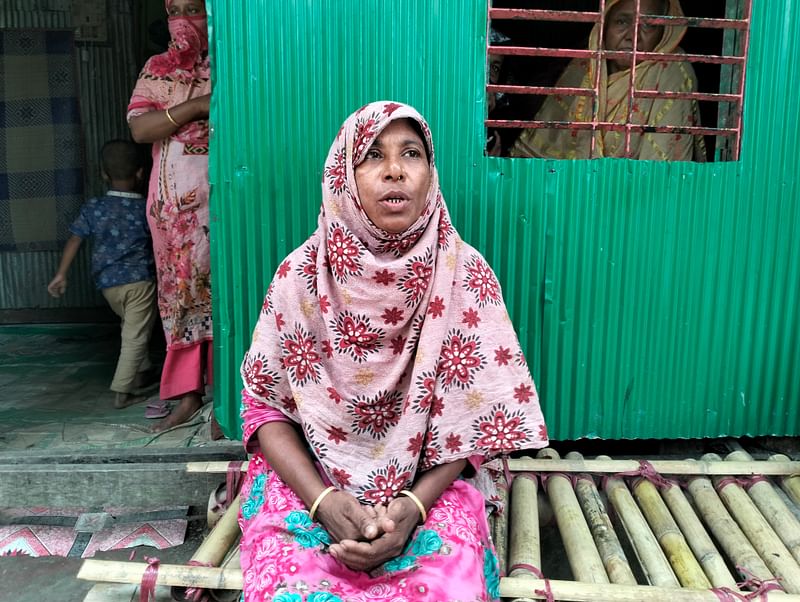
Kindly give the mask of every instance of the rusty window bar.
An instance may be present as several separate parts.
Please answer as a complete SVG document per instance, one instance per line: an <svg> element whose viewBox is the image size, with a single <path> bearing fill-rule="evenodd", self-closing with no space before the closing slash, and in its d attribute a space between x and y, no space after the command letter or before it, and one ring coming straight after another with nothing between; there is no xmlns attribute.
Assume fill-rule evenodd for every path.
<svg viewBox="0 0 800 602"><path fill-rule="evenodd" d="M656 126L644 124L629 124L613 122L580 122L558 121L514 120L487 120L486 125L490 127L503 128L550 129L581 130L624 131L628 129L644 133L662 133L698 135L734 136L739 132L733 128L710 128L695 126Z"/></svg>
<svg viewBox="0 0 800 602"><path fill-rule="evenodd" d="M749 24L749 20L739 19L729 19L707 18L691 17L653 16L642 14L640 18L641 22L654 25L675 26L685 25L688 27L693 27L715 29L724 29L747 30Z"/></svg>
<svg viewBox="0 0 800 602"><path fill-rule="evenodd" d="M633 51L607 51L603 50L597 51L578 49L565 49L538 47L489 46L487 50L489 55L518 56L535 56L565 58L579 58L596 59L598 54L605 58L623 58L633 56ZM732 56L689 54L677 54L642 52L637 52L636 57L642 60L651 60L657 62L681 62L743 65L745 61L745 56Z"/></svg>
<svg viewBox="0 0 800 602"><path fill-rule="evenodd" d="M632 35L633 43L627 99L628 103L628 107L626 121L626 125L631 124L635 105L635 100L634 96L638 58L643 54L638 52L639 32L641 25L641 0L635 0L634 5L634 30ZM626 127L624 131L625 151L625 157L631 158L631 135L632 131L630 127Z"/></svg>
<svg viewBox="0 0 800 602"><path fill-rule="evenodd" d="M743 11L742 15L747 22L748 26L742 33L741 39L743 56L748 56L749 47L749 24L751 20L751 0L744 0ZM743 105L740 99L740 108L736 117L736 128L737 134L733 148L733 161L739 160L743 114ZM745 82L746 64L743 63L740 68L737 95L743 100Z"/></svg>
<svg viewBox="0 0 800 602"><path fill-rule="evenodd" d="M520 20L543 21L582 22L598 22L602 14L595 12L573 11L544 10L534 9L515 9L489 8L489 18L492 20Z"/></svg>
<svg viewBox="0 0 800 602"><path fill-rule="evenodd" d="M597 26L600 32L600 42L599 47L596 51L595 62L595 76L593 84L595 92L594 100L592 110L592 121L595 126L599 120L600 100L601 70L599 66L604 58L603 49L604 51L604 34L606 27L605 16L606 18L606 0L600 0L598 9L600 16ZM590 137L590 150L589 155L590 159L595 157L596 141L596 137L593 133ZM596 126L592 131L596 131Z"/></svg>
<svg viewBox="0 0 800 602"><path fill-rule="evenodd" d="M593 88L552 87L490 84L486 86L487 92L526 95L535 95L594 96L595 92ZM739 95L695 92L688 93L651 90L634 90L634 98L641 98L693 100L704 101L738 103L740 99Z"/></svg>
<svg viewBox="0 0 800 602"><path fill-rule="evenodd" d="M634 90L634 98L674 99L738 103L742 101L738 95L732 94L704 93L697 92L688 93L647 90Z"/></svg>
<svg viewBox="0 0 800 602"><path fill-rule="evenodd" d="M487 92L494 93L520 94L539 95L588 96L595 96L595 90L591 88L553 87L509 85L504 85L490 84L486 86Z"/></svg>
<svg viewBox="0 0 800 602"><path fill-rule="evenodd" d="M578 22L596 22L600 20L600 13L591 12L524 9L513 9L491 8L488 13L491 20L519 20L542 21ZM644 14L640 17L644 23L669 26L684 25L691 27L746 30L749 24L747 20L737 19L704 18L690 17L649 16Z"/></svg>

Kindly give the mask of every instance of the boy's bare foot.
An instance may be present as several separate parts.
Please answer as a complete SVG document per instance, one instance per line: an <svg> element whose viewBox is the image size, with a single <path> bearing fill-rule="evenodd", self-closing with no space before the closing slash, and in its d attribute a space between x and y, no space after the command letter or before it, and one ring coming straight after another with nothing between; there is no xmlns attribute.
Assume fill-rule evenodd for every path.
<svg viewBox="0 0 800 602"><path fill-rule="evenodd" d="M178 404L169 415L152 428L152 432L161 432L184 423L190 419L202 406L202 400L200 394L196 393L190 393L183 396Z"/></svg>
<svg viewBox="0 0 800 602"><path fill-rule="evenodd" d="M134 395L130 393L123 393L117 392L115 397L114 406L117 409L122 409L144 401L147 399L147 395Z"/></svg>

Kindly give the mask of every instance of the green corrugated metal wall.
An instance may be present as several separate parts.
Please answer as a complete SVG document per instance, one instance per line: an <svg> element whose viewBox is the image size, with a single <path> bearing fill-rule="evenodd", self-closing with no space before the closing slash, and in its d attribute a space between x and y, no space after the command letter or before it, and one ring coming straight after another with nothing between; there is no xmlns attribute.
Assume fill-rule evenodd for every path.
<svg viewBox="0 0 800 602"><path fill-rule="evenodd" d="M613 160L561 162L483 157L484 69L486 2L476 0L210 0L213 26L214 76L212 170L217 415L230 435L238 433L239 365L270 279L280 260L313 231L320 202L321 169L329 145L346 115L367 101L389 98L411 103L429 119L435 139L442 186L455 223L463 237L483 252L496 270L540 393L553 438L662 438L798 434L799 376L800 205L796 175L799 169L800 114L796 84L800 79L800 12L793 0L755 1L748 70L742 159L739 163L674 164Z"/></svg>

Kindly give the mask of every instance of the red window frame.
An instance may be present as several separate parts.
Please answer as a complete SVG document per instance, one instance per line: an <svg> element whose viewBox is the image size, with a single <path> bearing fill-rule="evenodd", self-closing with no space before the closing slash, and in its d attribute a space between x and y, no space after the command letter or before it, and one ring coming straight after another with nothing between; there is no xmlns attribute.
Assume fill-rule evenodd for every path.
<svg viewBox="0 0 800 602"><path fill-rule="evenodd" d="M657 25L686 25L690 27L726 30L726 41L721 55L692 54L676 54L641 52L634 47L632 52L519 46L492 46L489 42L488 30L492 23L507 20L576 22L599 23L604 30L606 0L599 0L598 12L496 8L492 7L492 0L488 0L487 55L517 56L603 59L633 57L628 95L628 118L625 123L603 122L597 119L597 102L592 103L595 109L591 122L485 119L486 128L537 128L603 131L617 130L625 133L626 157L630 157L630 144L632 131L717 136L719 140L728 140L728 144L717 144L716 160L738 160L740 155L746 60L748 53L752 0L741 0L741 18L655 17L646 16L641 13L641 0L635 0L636 21L633 39L638 38L638 29L641 23ZM717 64L731 67L726 76L730 91L726 93L689 93L636 90L633 85L637 59ZM720 111L717 127L655 126L629 123L636 98L668 98L729 103L727 111ZM486 92L511 94L591 96L593 100L597 99L600 80L600 69L595 69L597 74L593 88L573 88L492 84L487 81ZM592 135L590 157L594 159L595 139ZM731 12L730 0L727 11Z"/></svg>

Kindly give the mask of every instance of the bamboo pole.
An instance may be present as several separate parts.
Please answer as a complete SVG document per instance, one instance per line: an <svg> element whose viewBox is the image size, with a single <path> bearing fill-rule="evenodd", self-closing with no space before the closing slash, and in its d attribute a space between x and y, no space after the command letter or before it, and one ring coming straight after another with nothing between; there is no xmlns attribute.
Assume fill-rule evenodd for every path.
<svg viewBox="0 0 800 602"><path fill-rule="evenodd" d="M506 574L507 566L508 548L507 544L509 515L510 511L509 504L509 490L504 478L503 481L497 485L497 492L500 506L502 510L491 515L491 526L492 536L496 551L499 565L500 574Z"/></svg>
<svg viewBox="0 0 800 602"><path fill-rule="evenodd" d="M800 522L777 494L772 484L766 481L757 481L750 486L747 492L763 516L775 531L796 561L800 561ZM725 460L738 461L747 461L752 459L746 451L736 451L727 455Z"/></svg>
<svg viewBox="0 0 800 602"><path fill-rule="evenodd" d="M789 475L800 474L800 462L787 460L740 462L721 462L674 460L653 460L649 463L662 475L768 475ZM514 471L528 472L603 473L616 473L634 471L641 465L635 460L614 460L610 458L603 460L598 458L594 460L553 460L513 458L508 460L509 470ZM226 473L230 462L190 462L185 464L187 472L215 473ZM241 470L246 472L248 463L243 461Z"/></svg>
<svg viewBox="0 0 800 602"><path fill-rule="evenodd" d="M541 573L537 574L526 567L517 565L529 565L541 571L540 533L538 515L538 483L534 475L521 474L514 478L511 489L508 533L509 539L508 564L509 568L508 575L512 577L527 576L535 578L541 577ZM512 602L530 602L530 598L516 598Z"/></svg>
<svg viewBox="0 0 800 602"><path fill-rule="evenodd" d="M709 479L704 477L695 477L688 481L688 489L696 506L704 521L734 566L742 568L759 580L767 581L775 578L773 574L758 554L742 530L725 507Z"/></svg>
<svg viewBox="0 0 800 602"><path fill-rule="evenodd" d="M590 602L604 600L619 602L639 602L643 600L668 600L672 602L718 602L718 596L711 590L676 589L647 586L630 586L611 584L594 584L555 580L551 581L521 577L500 579L500 596L509 598L522 597L542 599L548 585L556 599ZM176 585L209 589L242 589L243 577L240 570L164 564L159 566L157 585ZM87 559L83 563L77 578L91 581L120 583L139 583L148 564L117 561L107 561ZM800 602L800 595L786 595L781 592L770 591L765 593L762 599L774 602Z"/></svg>
<svg viewBox="0 0 800 602"><path fill-rule="evenodd" d="M568 559L574 578L578 581L593 583L608 583L608 577L597 549L585 520L571 483L567 477L555 474L548 478L545 485L545 489L552 504L560 534L565 547ZM536 454L538 458L558 458L558 453L551 449L543 449Z"/></svg>
<svg viewBox="0 0 800 602"><path fill-rule="evenodd" d="M215 602L235 602L240 599L240 592L237 590L222 590L215 589L207 591L209 595ZM228 555L221 564L219 568L226 569L241 570L241 565L240 550L237 544L235 547L232 547Z"/></svg>
<svg viewBox="0 0 800 602"><path fill-rule="evenodd" d="M663 552L640 510L623 480L617 477L607 477L605 484L605 491L621 522L638 558L646 577L652 586L680 588L680 584ZM601 460L608 456L599 456Z"/></svg>
<svg viewBox="0 0 800 602"><path fill-rule="evenodd" d="M719 486L724 481L718 477L714 477L715 484L719 489L719 495L755 549L780 582L786 591L792 593L800 593L800 568L791 555L789 551L766 520L760 513L754 503L738 484L732 482ZM703 458L708 460L720 458L715 454L706 454Z"/></svg>
<svg viewBox="0 0 800 602"><path fill-rule="evenodd" d="M538 486L535 476L519 475L513 481L511 493L511 506L509 516L509 522L511 527L509 531L509 549L508 553L509 575L513 577L521 575L537 576L527 569L523 568L515 568L516 565L525 564L541 569L540 539L537 502Z"/></svg>
<svg viewBox="0 0 800 602"><path fill-rule="evenodd" d="M232 501L230 506L224 513L192 556L189 562L204 566L219 567L228 554L231 548L236 542L240 534L239 526L237 521L241 498L237 495ZM185 592L182 588L174 587L172 593L176 600L184 600Z"/></svg>
<svg viewBox="0 0 800 602"><path fill-rule="evenodd" d="M576 494L593 537L607 574L611 583L626 585L638 585L621 544L614 530L609 516L592 477L587 474L578 475L575 489ZM577 452L569 452L566 457L572 460L583 460L582 455Z"/></svg>
<svg viewBox="0 0 800 602"><path fill-rule="evenodd" d="M784 477L781 480L782 486L794 503L800 505L800 477L796 474L792 474ZM788 456L781 454L774 454L769 457L769 462L784 463L790 461Z"/></svg>
<svg viewBox="0 0 800 602"><path fill-rule="evenodd" d="M209 567L166 564L159 564L156 583L160 585L190 587L206 589L226 589L241 590L243 586L243 579L241 569L224 569ZM148 563L85 559L76 578L84 580L100 582L140 584L145 571L148 567Z"/></svg>
<svg viewBox="0 0 800 602"><path fill-rule="evenodd" d="M141 596L140 597L139 585L131 584L96 583L89 591L83 599L83 602L140 602ZM170 588L163 586L159 586L155 588L154 596L147 602L173 602L170 592Z"/></svg>
<svg viewBox="0 0 800 602"><path fill-rule="evenodd" d="M727 566L724 558L719 552L680 487L675 484L661 489L661 495L667 505L679 528L685 537L691 549L713 586L720 588L724 587L733 590L739 590L736 582Z"/></svg>
<svg viewBox="0 0 800 602"><path fill-rule="evenodd" d="M712 588L711 584L694 555L676 522L670 513L657 488L649 481L645 479L639 479L633 483L633 493L656 538L669 561L675 574L683 587L699 589Z"/></svg>
<svg viewBox="0 0 800 602"><path fill-rule="evenodd" d="M736 462L671 460L653 460L649 462L660 475L688 475L692 474L705 475L783 475L800 474L800 462L794 461L773 463L766 461ZM513 471L582 473L603 474L635 471L639 469L641 463L636 460L614 460L605 456L599 456L595 459L579 461L571 460L509 459L509 468Z"/></svg>
<svg viewBox="0 0 800 602"><path fill-rule="evenodd" d="M517 578L502 578L500 584L500 594L502 598L526 597L540 599L544 598L547 585L556 600L569 600L581 602L595 602L599 601L618 602L664 601L673 602L719 602L720 598L713 590L700 590L646 586L631 586L612 584L592 584L557 580L549 581L521 577ZM800 595L787 595L779 591L770 591L763 594L759 599L774 602L800 602Z"/></svg>

